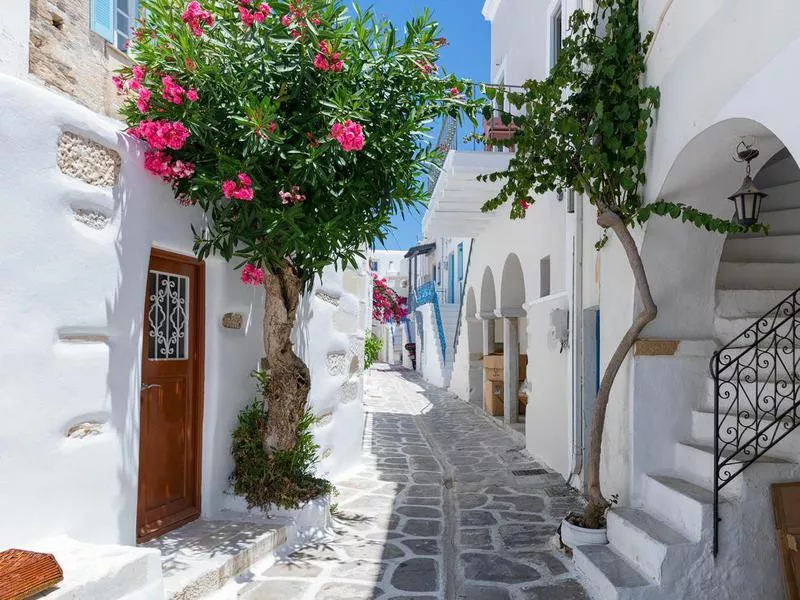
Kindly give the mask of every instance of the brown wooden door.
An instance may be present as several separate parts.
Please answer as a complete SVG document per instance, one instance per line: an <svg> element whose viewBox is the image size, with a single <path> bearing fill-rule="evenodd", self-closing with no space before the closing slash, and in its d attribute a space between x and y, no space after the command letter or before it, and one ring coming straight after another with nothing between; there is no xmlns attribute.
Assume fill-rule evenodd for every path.
<svg viewBox="0 0 800 600"><path fill-rule="evenodd" d="M790 600L800 600L800 482L773 484L771 489L778 544L785 585L785 599Z"/></svg>
<svg viewBox="0 0 800 600"><path fill-rule="evenodd" d="M151 256L147 281L143 333L139 478L137 521L137 541L142 542L165 533L198 517L200 513L200 474L203 383L204 265L192 258L153 249Z"/></svg>

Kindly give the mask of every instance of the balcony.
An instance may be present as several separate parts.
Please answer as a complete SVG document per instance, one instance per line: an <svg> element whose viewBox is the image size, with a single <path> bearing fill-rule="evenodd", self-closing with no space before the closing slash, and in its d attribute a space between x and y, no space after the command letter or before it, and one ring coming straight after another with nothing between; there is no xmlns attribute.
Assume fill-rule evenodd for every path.
<svg viewBox="0 0 800 600"><path fill-rule="evenodd" d="M477 176L504 170L508 167L514 149L484 144L472 138L478 133L490 140L509 140L514 136L515 125L504 125L497 115L491 119L483 119L480 130L467 121L460 125L456 119L448 118L443 122L437 142L439 148L447 153L440 169L431 172L428 183L430 195L429 205L422 224L425 238L450 237L477 237L489 224L492 218L480 212L481 207L498 193L503 184L502 180L495 182L482 182L477 180Z"/></svg>

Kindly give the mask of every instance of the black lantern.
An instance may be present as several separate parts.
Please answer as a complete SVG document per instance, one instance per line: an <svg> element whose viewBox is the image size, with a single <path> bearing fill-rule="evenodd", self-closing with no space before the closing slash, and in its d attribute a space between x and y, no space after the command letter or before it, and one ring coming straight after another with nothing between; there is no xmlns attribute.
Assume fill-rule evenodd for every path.
<svg viewBox="0 0 800 600"><path fill-rule="evenodd" d="M733 158L737 162L746 162L746 176L741 186L729 199L734 202L737 222L744 227L749 227L755 225L759 219L762 201L768 195L758 190L754 184L751 174L751 161L759 156L759 151L741 141L737 148L737 158Z"/></svg>

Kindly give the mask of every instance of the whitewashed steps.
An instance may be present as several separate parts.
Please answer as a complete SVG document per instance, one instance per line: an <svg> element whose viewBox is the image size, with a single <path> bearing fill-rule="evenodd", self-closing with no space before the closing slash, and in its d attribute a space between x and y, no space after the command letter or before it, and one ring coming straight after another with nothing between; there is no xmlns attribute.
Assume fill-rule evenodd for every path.
<svg viewBox="0 0 800 600"><path fill-rule="evenodd" d="M739 262L721 261L719 268L716 288L723 289L783 290L800 288L800 263L750 262Z"/></svg>
<svg viewBox="0 0 800 600"><path fill-rule="evenodd" d="M666 474L658 475L652 474L646 476L644 480L644 505L647 510L693 542L699 542L712 524L713 512L713 493L707 489L678 476Z"/></svg>
<svg viewBox="0 0 800 600"><path fill-rule="evenodd" d="M789 234L795 234L800 231L800 208L786 208L778 210L766 210L763 207L759 221L769 226L769 236L775 236ZM758 237L765 236L760 232L756 233L738 234L734 236L729 236L729 239L734 239ZM767 200L765 204L771 201Z"/></svg>
<svg viewBox="0 0 800 600"><path fill-rule="evenodd" d="M640 572L629 562L609 545L589 545L573 548L573 554L574 565L584 577L593 594L594 600L645 600L651 597L658 589L657 584Z"/></svg>
<svg viewBox="0 0 800 600"><path fill-rule="evenodd" d="M729 238L725 245L722 260L729 262L752 262L752 261L769 263L778 262L782 263L795 262L800 262L800 235L792 234L776 235L772 234L768 236Z"/></svg>
<svg viewBox="0 0 800 600"><path fill-rule="evenodd" d="M668 525L643 510L626 507L612 509L608 514L608 533L609 541L616 551L631 562L646 575L657 582L661 582L662 570L670 567L664 563L681 554L692 542Z"/></svg>
<svg viewBox="0 0 800 600"><path fill-rule="evenodd" d="M762 207L762 215L767 215L771 212L789 210L797 207L800 196L800 182L791 182L782 185L774 186L764 189L768 196L763 202Z"/></svg>
<svg viewBox="0 0 800 600"><path fill-rule="evenodd" d="M764 290L742 289L731 289L727 290L716 290L717 315L725 318L757 318L766 313L791 294L795 290Z"/></svg>
<svg viewBox="0 0 800 600"><path fill-rule="evenodd" d="M716 458L712 446L691 442L683 442L676 444L676 466L686 479L704 487L712 488L715 471ZM759 478L779 477L783 466L790 469L794 466L792 462L773 456L763 456L748 467L746 471L732 480L723 491L724 496L732 498L740 496L743 488L749 479ZM723 457L730 456L730 453L723 453Z"/></svg>
<svg viewBox="0 0 800 600"><path fill-rule="evenodd" d="M745 330L763 320L763 323L758 324L759 337L775 328L776 337L765 338L760 341L761 347L766 347L777 341L785 345L786 339L793 340L800 346L800 339L795 339L795 336L800 336L800 324L795 325L795 320L787 315L771 316L760 316L747 316L730 318L720 317L715 318L715 330L717 338L721 344L726 345L737 339L736 346L750 346L755 339L753 337L743 338L738 337L745 332Z"/></svg>
<svg viewBox="0 0 800 600"><path fill-rule="evenodd" d="M772 439L785 435L778 444L766 451L765 456L784 460L790 463L800 452L800 430L793 430L786 435L787 427L791 428L792 420L787 416L778 423L768 414L760 414L759 433L764 432ZM722 431L734 432L738 423L740 433L739 446L753 441L756 437L755 423L752 417L754 413L740 412L740 416L730 415L722 419ZM714 412L695 410L692 415L692 437L696 441L710 446L713 442L715 427L715 421ZM784 404L788 409L793 404L787 399ZM746 405L741 403L741 408ZM779 403L779 415L781 410Z"/></svg>

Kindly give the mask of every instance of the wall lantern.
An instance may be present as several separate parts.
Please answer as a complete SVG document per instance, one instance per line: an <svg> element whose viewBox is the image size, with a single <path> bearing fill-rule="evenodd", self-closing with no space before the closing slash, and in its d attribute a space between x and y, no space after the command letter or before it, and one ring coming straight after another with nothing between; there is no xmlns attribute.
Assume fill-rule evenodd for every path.
<svg viewBox="0 0 800 600"><path fill-rule="evenodd" d="M741 186L729 199L734 202L737 222L744 227L749 227L755 225L759 219L762 201L768 195L758 190L754 184L751 174L751 161L759 156L759 151L752 144L748 145L743 140L737 147L737 157L733 157L735 161L746 163L746 175Z"/></svg>

